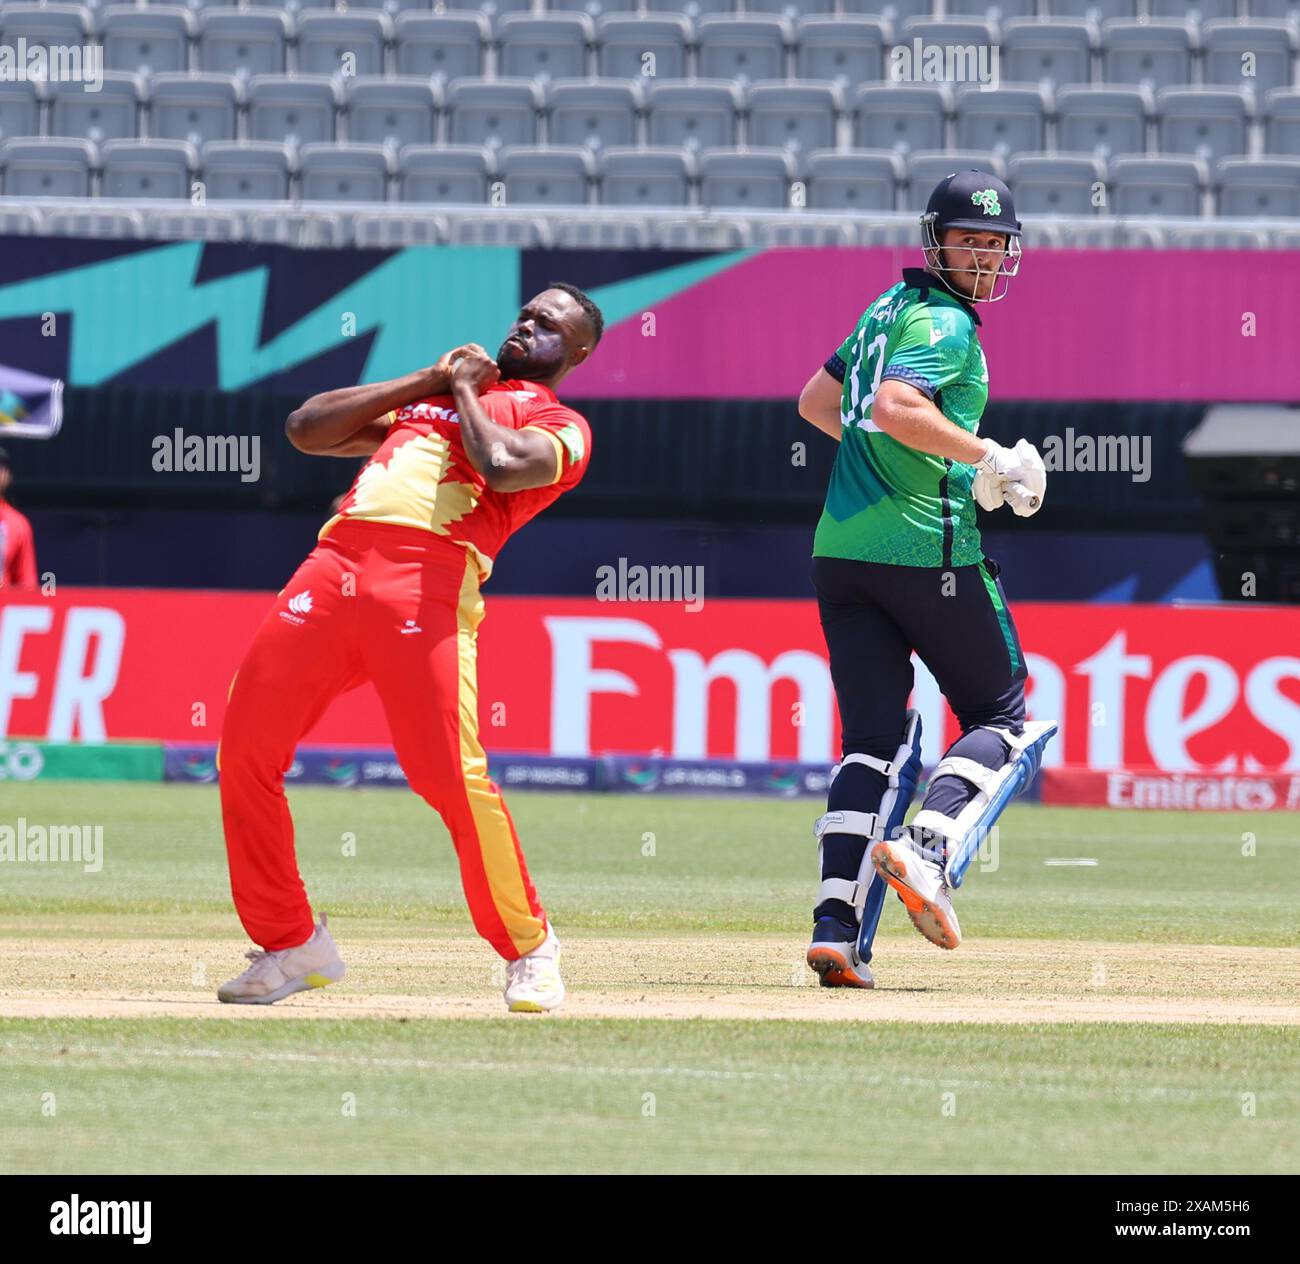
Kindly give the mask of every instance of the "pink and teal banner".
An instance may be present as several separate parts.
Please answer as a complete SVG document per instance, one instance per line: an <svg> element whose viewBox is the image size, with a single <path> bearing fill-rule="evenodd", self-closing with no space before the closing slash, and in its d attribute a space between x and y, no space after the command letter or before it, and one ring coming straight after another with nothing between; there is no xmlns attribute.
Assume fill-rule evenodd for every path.
<svg viewBox="0 0 1300 1264"><path fill-rule="evenodd" d="M795 399L806 380L849 333L867 304L922 258L918 248L796 248L724 253L426 246L392 250L297 250L284 246L189 242L155 243L0 237L0 338L8 365L39 382L57 378L74 387L117 385L257 390L301 398L316 391L403 375L466 340L497 348L522 300L558 279L586 288L605 311L607 334L596 354L563 384L565 398L718 399ZM1290 338L1300 325L1300 252L1029 250L1007 300L982 309L993 400L1294 401L1300 397Z"/></svg>

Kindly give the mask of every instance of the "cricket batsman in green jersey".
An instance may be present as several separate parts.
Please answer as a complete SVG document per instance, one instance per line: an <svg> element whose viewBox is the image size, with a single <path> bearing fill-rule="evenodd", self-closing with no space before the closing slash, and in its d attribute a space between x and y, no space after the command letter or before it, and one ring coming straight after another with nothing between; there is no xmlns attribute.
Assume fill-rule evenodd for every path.
<svg viewBox="0 0 1300 1264"><path fill-rule="evenodd" d="M946 176L933 191L921 222L925 268L910 268L868 307L849 336L806 385L798 402L801 415L840 442L814 544L812 571L842 725L842 757L832 774L826 813L816 821L820 876L808 962L824 986L872 987L871 946L889 886L896 891L920 933L942 948L957 948L961 935L951 896L1001 811L1034 777L1055 724L1025 722L1025 661L995 565L983 552L974 509L1008 506L1021 517L1037 512L1045 495L1046 472L1038 452L1023 439L1012 450L977 435L990 384L976 307L1003 299L1020 265L1019 225L1008 186L987 173L970 169ZM928 666L959 722L962 733L932 772L924 804L909 826L903 823L920 775L920 716L906 706L913 686L912 652Z"/></svg>

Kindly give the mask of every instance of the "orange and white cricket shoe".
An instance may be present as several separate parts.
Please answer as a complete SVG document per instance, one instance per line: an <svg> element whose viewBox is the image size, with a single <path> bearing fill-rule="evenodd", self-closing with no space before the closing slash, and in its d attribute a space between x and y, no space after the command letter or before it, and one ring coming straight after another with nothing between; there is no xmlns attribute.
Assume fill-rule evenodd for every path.
<svg viewBox="0 0 1300 1264"><path fill-rule="evenodd" d="M824 987L841 987L874 988L874 979L868 966L859 960L856 952L857 929L830 917L823 917L817 921L806 958L807 964L819 977L820 985Z"/></svg>
<svg viewBox="0 0 1300 1264"><path fill-rule="evenodd" d="M549 922L544 942L531 952L506 965L507 980L504 996L510 1012L540 1012L552 1010L562 1003L566 994L559 970L559 962L561 946Z"/></svg>
<svg viewBox="0 0 1300 1264"><path fill-rule="evenodd" d="M245 954L253 963L241 975L221 986L218 991L219 1000L226 1003L271 1004L295 992L322 987L343 979L346 969L327 927L327 917L323 914L310 940L297 947L275 951L252 950Z"/></svg>
<svg viewBox="0 0 1300 1264"><path fill-rule="evenodd" d="M895 840L876 842L871 849L872 864L881 877L898 893L916 929L931 942L944 949L956 949L961 941L960 927L944 877L942 864L925 855L914 842L905 835Z"/></svg>

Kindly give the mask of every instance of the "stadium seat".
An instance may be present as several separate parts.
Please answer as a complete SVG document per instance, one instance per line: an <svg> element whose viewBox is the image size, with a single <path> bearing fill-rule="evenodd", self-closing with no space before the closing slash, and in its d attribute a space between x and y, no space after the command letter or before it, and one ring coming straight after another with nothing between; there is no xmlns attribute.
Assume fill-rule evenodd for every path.
<svg viewBox="0 0 1300 1264"><path fill-rule="evenodd" d="M288 146L277 142L238 142L216 141L205 144L202 154L202 177L208 200L247 200L270 201L284 200L288 197L290 176L293 169L293 156Z"/></svg>
<svg viewBox="0 0 1300 1264"><path fill-rule="evenodd" d="M69 138L42 139L28 137L7 139L0 148L0 163L3 167L3 189L5 196L84 197L89 195L93 170L97 163L96 147L89 140Z"/></svg>
<svg viewBox="0 0 1300 1264"><path fill-rule="evenodd" d="M442 95L439 81L417 77L367 77L345 80L347 103L347 137L350 142L386 144L397 150L414 145L432 145L437 138L437 115Z"/></svg>
<svg viewBox="0 0 1300 1264"><path fill-rule="evenodd" d="M1035 13L1035 0L945 0L945 13L952 17L965 17L969 16L983 18L991 12L995 13L999 22L1017 18L1032 17ZM1048 0L1048 6L1051 7L1051 0Z"/></svg>
<svg viewBox="0 0 1300 1264"><path fill-rule="evenodd" d="M1109 20L1103 24L1101 36L1103 76L1108 84L1145 84L1153 89L1169 86L1181 86L1191 83L1192 54L1195 47L1195 28L1186 20L1165 19L1145 21Z"/></svg>
<svg viewBox="0 0 1300 1264"><path fill-rule="evenodd" d="M351 215L352 233L352 244L361 249L404 249L412 246L445 245L450 241L450 225L447 218L421 210L405 214L394 214L387 211L369 211L359 210Z"/></svg>
<svg viewBox="0 0 1300 1264"><path fill-rule="evenodd" d="M1089 216L1097 214L1101 207L1094 202L1094 192L1099 190L1105 200L1106 165L1098 158L1090 154L1018 155L1009 160L1007 180L1015 198L1017 212L1022 218L1026 215L1056 215Z"/></svg>
<svg viewBox="0 0 1300 1264"><path fill-rule="evenodd" d="M1149 215L1170 216L1199 216L1202 212L1203 191L1209 181L1205 163L1195 158L1173 157L1119 156L1112 159L1109 165L1112 211L1119 216Z"/></svg>
<svg viewBox="0 0 1300 1264"><path fill-rule="evenodd" d="M866 15L853 16L813 14L800 20L796 34L796 64L798 78L809 80L834 80L847 85L882 80L884 73L885 26L880 18Z"/></svg>
<svg viewBox="0 0 1300 1264"><path fill-rule="evenodd" d="M1300 156L1300 91L1289 89L1276 89L1266 94L1262 112L1264 123L1264 150L1269 155Z"/></svg>
<svg viewBox="0 0 1300 1264"><path fill-rule="evenodd" d="M1271 19L1300 18L1300 0L1246 0L1251 19Z"/></svg>
<svg viewBox="0 0 1300 1264"><path fill-rule="evenodd" d="M149 119L150 137L185 140L198 146L211 141L231 141L236 139L238 111L242 103L241 81L230 75L195 73L154 75L151 85Z"/></svg>
<svg viewBox="0 0 1300 1264"><path fill-rule="evenodd" d="M1047 0L1047 8L1054 19L1062 17L1083 18L1098 22L1109 19L1132 19L1137 17L1137 0Z"/></svg>
<svg viewBox="0 0 1300 1264"><path fill-rule="evenodd" d="M36 137L40 131L41 96L36 82L25 81L0 81L0 142L12 137Z"/></svg>
<svg viewBox="0 0 1300 1264"><path fill-rule="evenodd" d="M762 148L786 148L796 157L796 167L801 169L802 159L814 150L836 148L837 117L843 112L843 98L841 86L834 82L759 82L751 87L749 96L747 141L749 145Z"/></svg>
<svg viewBox="0 0 1300 1264"><path fill-rule="evenodd" d="M492 148L534 144L537 140L537 122L543 103L541 88L532 80L499 79L490 81L470 80L454 80L446 91L445 108L449 114L448 140L455 144L485 144Z"/></svg>
<svg viewBox="0 0 1300 1264"><path fill-rule="evenodd" d="M115 3L103 9L99 21L105 68L149 75L154 73L183 71L189 69L190 45L197 29L193 13L181 5L151 5L147 8Z"/></svg>
<svg viewBox="0 0 1300 1264"><path fill-rule="evenodd" d="M648 141L650 145L700 149L734 146L737 142L737 116L743 108L743 97L739 86L729 80L696 80L686 83L652 83L647 95Z"/></svg>
<svg viewBox="0 0 1300 1264"><path fill-rule="evenodd" d="M110 139L135 139L138 135L138 118L144 85L136 74L118 71L104 71L101 90L94 93L86 92L84 83L64 81L51 83L46 87L49 106L49 136L83 137L99 144Z"/></svg>
<svg viewBox="0 0 1300 1264"><path fill-rule="evenodd" d="M379 9L385 12L394 21L402 12L417 11L427 13L430 7L425 0L348 0L348 9ZM325 7L338 7L327 0L312 0L315 4ZM212 0L200 0L204 3L210 3Z"/></svg>
<svg viewBox="0 0 1300 1264"><path fill-rule="evenodd" d="M248 139L260 141L282 141L292 146L333 141L336 135L336 115L343 105L343 96L338 81L324 74L286 76L258 75L249 80L247 91L248 113Z"/></svg>
<svg viewBox="0 0 1300 1264"><path fill-rule="evenodd" d="M257 74L284 73L286 66L286 48L292 28L289 17L283 10L265 7L235 10L205 9L199 16L198 59L200 70L245 76Z"/></svg>
<svg viewBox="0 0 1300 1264"><path fill-rule="evenodd" d="M913 152L906 159L908 185L903 204L905 210L923 211L934 186L949 174L968 169L977 169L1003 179L1005 175L1004 163L998 155L988 152L929 153L925 152Z"/></svg>
<svg viewBox="0 0 1300 1264"><path fill-rule="evenodd" d="M395 163L390 151L384 145L362 144L307 144L300 151L299 183L300 195L303 201L386 202L388 185Z"/></svg>
<svg viewBox="0 0 1300 1264"><path fill-rule="evenodd" d="M792 156L785 149L748 149L742 150L708 149L700 157L700 191L702 204L707 207L724 207L760 210L787 210L790 205L789 189L796 175Z"/></svg>
<svg viewBox="0 0 1300 1264"><path fill-rule="evenodd" d="M1235 19L1237 15L1237 0L1164 0L1147 0L1149 16L1153 18L1180 18L1187 17L1196 22L1203 23L1220 19Z"/></svg>
<svg viewBox="0 0 1300 1264"><path fill-rule="evenodd" d="M197 148L185 141L159 139L147 141L131 140L109 140L100 147L102 171L101 196L128 199L189 199L191 192L191 180L199 165Z"/></svg>
<svg viewBox="0 0 1300 1264"><path fill-rule="evenodd" d="M581 13L559 13L537 14L507 14L497 23L497 38L499 42L499 73L506 76L535 78L543 81L560 78L578 78L587 76L588 49L595 41L594 23L588 15Z"/></svg>
<svg viewBox="0 0 1300 1264"><path fill-rule="evenodd" d="M1071 84L1085 85L1092 81L1092 58L1099 41L1099 33L1095 23L1081 18L1055 18L1051 20L1013 19L1004 26L1001 47L1001 72L1008 82L1036 83L1047 79L1056 87Z"/></svg>
<svg viewBox="0 0 1300 1264"><path fill-rule="evenodd" d="M531 148L507 148L500 154L500 170L505 183L506 206L556 205L587 206L589 190L595 171L591 150L581 147Z"/></svg>
<svg viewBox="0 0 1300 1264"><path fill-rule="evenodd" d="M95 29L94 19L90 9L80 4L56 3L47 5L34 3L5 3L0 9L0 35L6 45L16 48L18 39L25 39L28 47L68 45L83 46L91 42L91 36Z"/></svg>
<svg viewBox="0 0 1300 1264"><path fill-rule="evenodd" d="M585 146L594 150L610 146L632 145L638 140L637 115L642 103L639 83L634 80L597 81L585 80L564 80L551 84L546 95L546 105L549 121L549 143L558 146Z"/></svg>
<svg viewBox="0 0 1300 1264"><path fill-rule="evenodd" d="M841 0L840 8L842 12L848 15L859 15L864 14L882 16L893 23L895 30L908 18L931 16L938 6L935 0L890 0L882 5L881 0Z"/></svg>
<svg viewBox="0 0 1300 1264"><path fill-rule="evenodd" d="M923 47L939 47L945 50L945 59L949 49L995 49L998 43L997 25L983 18L938 18L922 16L907 19L901 26L895 44L904 46L910 52L914 40L920 40ZM954 63L955 74L949 77L945 69L945 81L961 80L972 81L981 68L980 60L964 60ZM899 72L890 57L886 61L886 78L893 78ZM912 78L903 81L919 81L922 76L922 66L912 66ZM983 67L993 69L991 52Z"/></svg>
<svg viewBox="0 0 1300 1264"><path fill-rule="evenodd" d="M1251 112L1248 97L1238 89L1228 87L1166 88L1157 95L1157 105L1159 148L1162 153L1194 155L1208 160L1249 153L1248 129Z"/></svg>
<svg viewBox="0 0 1300 1264"><path fill-rule="evenodd" d="M399 157L400 198L402 202L483 204L487 202L488 181L498 173L494 152L475 145L437 147L421 145L403 148Z"/></svg>
<svg viewBox="0 0 1300 1264"><path fill-rule="evenodd" d="M863 85L858 89L854 101L855 116L854 141L856 147L866 149L892 149L905 153L912 150L937 150L945 147L946 116L952 111L951 89L942 84L885 83Z"/></svg>
<svg viewBox="0 0 1300 1264"><path fill-rule="evenodd" d="M600 200L603 205L650 207L686 206L689 202L689 182L697 173L693 152L684 149L663 147L638 149L611 146L600 155Z"/></svg>
<svg viewBox="0 0 1300 1264"><path fill-rule="evenodd" d="M550 12L580 12L594 16L610 14L623 14L632 12L641 8L641 0L547 0L546 9Z"/></svg>
<svg viewBox="0 0 1300 1264"><path fill-rule="evenodd" d="M1274 20L1241 24L1235 21L1211 21L1202 30L1204 83L1249 88L1259 97L1271 89L1293 87L1293 69L1297 45L1297 31L1294 23ZM1243 74L1243 54L1252 54L1253 76Z"/></svg>
<svg viewBox="0 0 1300 1264"><path fill-rule="evenodd" d="M476 6L490 21L494 22L509 13L530 11L534 7L533 0L484 0Z"/></svg>
<svg viewBox="0 0 1300 1264"><path fill-rule="evenodd" d="M897 202L897 189L905 183L905 166L900 156L891 150L846 152L820 151L809 155L805 170L808 187L808 208L817 210L868 211L895 211Z"/></svg>
<svg viewBox="0 0 1300 1264"><path fill-rule="evenodd" d="M1045 147L1046 118L1052 110L1048 92L1040 86L1007 84L995 90L985 91L978 85L967 85L956 96L956 142L959 149L975 151L984 150L1000 153L1042 151Z"/></svg>
<svg viewBox="0 0 1300 1264"><path fill-rule="evenodd" d="M297 68L300 73L342 76L380 75L385 71L384 45L392 40L393 30L390 18L383 12L348 12L324 10L308 10L299 15L296 28Z"/></svg>
<svg viewBox="0 0 1300 1264"><path fill-rule="evenodd" d="M1295 219L1300 217L1300 158L1271 157L1266 159L1237 157L1222 159L1217 163L1216 178L1219 186L1218 213L1223 216L1246 216Z"/></svg>
<svg viewBox="0 0 1300 1264"><path fill-rule="evenodd" d="M733 7L732 0L644 0L646 9L656 13L666 10L684 13L690 20L695 20L704 15L732 13Z"/></svg>
<svg viewBox="0 0 1300 1264"><path fill-rule="evenodd" d="M688 48L693 38L692 28L688 19L680 14L630 14L616 13L602 16L597 25L597 67L602 77L649 78L654 80L686 77L688 65ZM653 63L643 60L648 52L653 54ZM652 67L653 75L646 73Z"/></svg>
<svg viewBox="0 0 1300 1264"><path fill-rule="evenodd" d="M788 19L775 15L760 15L737 17L713 15L700 19L695 30L698 47L698 73L702 78L731 79L743 82L785 78L787 49L793 43L793 28Z"/></svg>
<svg viewBox="0 0 1300 1264"><path fill-rule="evenodd" d="M743 0L745 13L774 14L796 20L800 14L812 15L831 15L835 9L835 0Z"/></svg>
<svg viewBox="0 0 1300 1264"><path fill-rule="evenodd" d="M1147 149L1147 119L1154 110L1153 96L1145 87L1092 88L1071 86L1058 91L1056 99L1058 151L1073 153L1095 152L1104 157L1116 153L1135 154Z"/></svg>
<svg viewBox="0 0 1300 1264"><path fill-rule="evenodd" d="M484 50L491 40L491 26L482 12L450 11L443 14L424 12L402 12L395 20L397 74L405 76L424 76L438 79L445 83L457 78L476 78L484 73Z"/></svg>

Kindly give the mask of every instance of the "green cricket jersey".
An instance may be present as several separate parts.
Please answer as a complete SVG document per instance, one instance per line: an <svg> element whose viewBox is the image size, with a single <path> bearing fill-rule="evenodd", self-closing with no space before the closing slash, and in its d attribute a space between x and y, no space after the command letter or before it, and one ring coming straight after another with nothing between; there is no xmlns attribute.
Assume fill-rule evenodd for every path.
<svg viewBox="0 0 1300 1264"><path fill-rule="evenodd" d="M981 321L972 306L949 293L933 275L919 268L907 268L899 282L879 296L825 367L843 382L841 401L842 438L830 478L825 507L815 533L813 555L912 566L954 567L980 563L983 555L971 491L975 467L917 451L884 434L871 420L870 406L882 379L894 378L919 388L938 405L946 417L968 432L975 433L988 398L988 370L976 329Z"/></svg>

